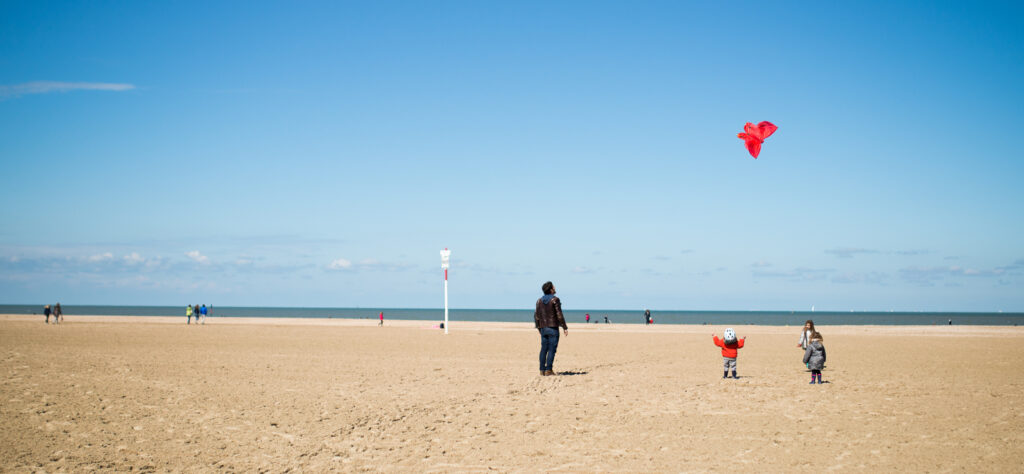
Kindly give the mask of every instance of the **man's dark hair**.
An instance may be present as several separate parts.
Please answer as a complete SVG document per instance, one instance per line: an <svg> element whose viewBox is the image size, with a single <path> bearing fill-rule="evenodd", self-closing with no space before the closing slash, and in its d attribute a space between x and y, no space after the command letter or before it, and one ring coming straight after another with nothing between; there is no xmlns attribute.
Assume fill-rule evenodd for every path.
<svg viewBox="0 0 1024 474"><path fill-rule="evenodd" d="M549 282L545 282L542 286L542 290L545 295L550 294L552 294L554 286L552 282L548 281Z"/></svg>

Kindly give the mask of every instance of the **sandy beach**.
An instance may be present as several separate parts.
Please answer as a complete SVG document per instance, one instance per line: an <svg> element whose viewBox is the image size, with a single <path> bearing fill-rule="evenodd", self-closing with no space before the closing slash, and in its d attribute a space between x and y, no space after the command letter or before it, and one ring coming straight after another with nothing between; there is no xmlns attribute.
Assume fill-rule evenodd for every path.
<svg viewBox="0 0 1024 474"><path fill-rule="evenodd" d="M967 326L820 326L829 356L823 385L812 385L796 346L799 327L734 326L747 341L738 358L739 380L722 380L720 353L710 339L725 326L570 325L570 335L561 339L553 378L537 375L539 338L531 323L453 323L447 336L431 322L355 320L212 318L204 326L184 325L184 317L69 316L63 325L45 325L40 317L0 315L0 346L4 375L0 390L0 470L8 472L115 470L156 471L716 471L920 471L1021 472L1024 459L1024 328Z"/></svg>

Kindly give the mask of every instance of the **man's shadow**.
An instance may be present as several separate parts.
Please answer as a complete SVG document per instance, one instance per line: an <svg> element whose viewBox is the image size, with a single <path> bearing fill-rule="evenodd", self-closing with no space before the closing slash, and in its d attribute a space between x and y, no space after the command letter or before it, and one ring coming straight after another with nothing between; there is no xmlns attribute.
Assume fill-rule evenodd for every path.
<svg viewBox="0 0 1024 474"><path fill-rule="evenodd" d="M569 376L586 375L589 373L585 371L561 371L563 372L558 372L554 375L563 376Z"/></svg>

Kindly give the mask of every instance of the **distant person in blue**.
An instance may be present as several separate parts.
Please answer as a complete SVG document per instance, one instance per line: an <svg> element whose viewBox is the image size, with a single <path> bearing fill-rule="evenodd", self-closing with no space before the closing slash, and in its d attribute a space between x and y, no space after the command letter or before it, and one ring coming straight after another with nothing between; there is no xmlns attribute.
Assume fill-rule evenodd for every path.
<svg viewBox="0 0 1024 474"><path fill-rule="evenodd" d="M203 304L200 309L200 313L202 324L205 324L205 320L207 315L207 308L205 304Z"/></svg>
<svg viewBox="0 0 1024 474"><path fill-rule="evenodd" d="M51 309L50 305L45 305L44 308L45 323L49 324L49 320L51 315Z"/></svg>
<svg viewBox="0 0 1024 474"><path fill-rule="evenodd" d="M541 347L539 358L541 376L554 376L553 363L559 340L558 327L562 328L567 337L568 331L561 307L560 299L555 295L556 291L552 282L548 281L542 285L543 296L537 300L535 312L535 326L541 335Z"/></svg>

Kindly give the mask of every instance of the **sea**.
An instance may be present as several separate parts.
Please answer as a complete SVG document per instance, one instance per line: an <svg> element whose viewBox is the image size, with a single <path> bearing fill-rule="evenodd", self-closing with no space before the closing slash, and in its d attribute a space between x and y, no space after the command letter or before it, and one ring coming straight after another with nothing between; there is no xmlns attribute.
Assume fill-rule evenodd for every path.
<svg viewBox="0 0 1024 474"><path fill-rule="evenodd" d="M842 312L820 311L672 311L651 310L655 324L801 326L810 318L818 325L974 325L1007 326L1024 325L1024 313L938 312ZM309 318L377 319L380 312L384 313L385 319L435 321L444 321L444 311L440 308L324 308L278 307L248 307L218 306L213 308L212 318L223 317ZM185 318L185 306L129 306L61 305L66 318L72 318L76 315L144 316L177 316ZM533 322L533 308L527 309L449 309L449 320L457 321ZM566 321L572 323L584 323L586 313L591 315L591 324L614 324L644 324L643 312L635 310L564 310ZM42 315L43 305L0 305L0 314Z"/></svg>

